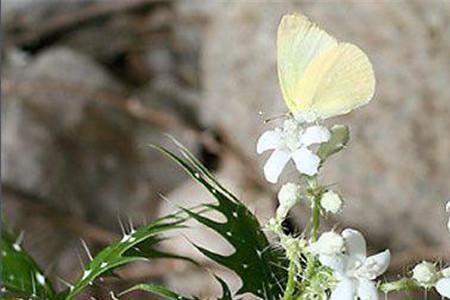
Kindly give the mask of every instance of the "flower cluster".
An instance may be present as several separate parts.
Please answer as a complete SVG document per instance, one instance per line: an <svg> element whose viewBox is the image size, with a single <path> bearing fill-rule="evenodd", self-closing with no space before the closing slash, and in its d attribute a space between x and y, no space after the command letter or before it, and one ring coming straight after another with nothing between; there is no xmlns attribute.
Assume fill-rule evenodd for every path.
<svg viewBox="0 0 450 300"><path fill-rule="evenodd" d="M377 299L377 290L375 282L373 280L385 272L389 265L390 259L390 254L389 250L367 257L366 250L366 243L364 237L359 231L352 229L345 229L340 236L333 232L326 232L321 235L317 242L311 244L310 248L312 252L319 256L319 260L323 265L332 269L338 283L331 295L331 300L352 300L357 296L361 299Z"/></svg>
<svg viewBox="0 0 450 300"><path fill-rule="evenodd" d="M378 299L375 279L387 270L390 260L390 254L389 250L367 257L365 239L359 231L352 229L346 229L340 234L333 231L325 232L317 237L319 222L320 212L336 214L342 210L343 200L339 194L320 185L317 179L317 174L321 165L326 161L317 154L320 145L330 143L334 133L324 126L316 124L306 124L291 116L284 122L282 127L264 132L257 142L257 152L261 153L270 150L274 150L264 167L264 175L269 182L276 183L288 161L292 159L301 178L305 179L307 186L290 182L283 185L278 194L279 205L277 209L275 218L270 221L268 227L279 235L280 243L285 250L288 258L293 261L293 265L301 266L300 261L294 261L304 255L308 257L308 271L294 275L299 276L310 282L310 286L304 287L309 298L322 297L327 289L331 291L331 299L352 300L356 297L367 300ZM282 221L287 217L290 210L301 201L310 202L313 218L311 235L309 239L292 237L284 234L281 228ZM322 276L310 276L314 273L326 274ZM337 149L330 152L338 151L342 148L342 142ZM322 290L315 288L321 286ZM318 267L315 262L320 263Z"/></svg>

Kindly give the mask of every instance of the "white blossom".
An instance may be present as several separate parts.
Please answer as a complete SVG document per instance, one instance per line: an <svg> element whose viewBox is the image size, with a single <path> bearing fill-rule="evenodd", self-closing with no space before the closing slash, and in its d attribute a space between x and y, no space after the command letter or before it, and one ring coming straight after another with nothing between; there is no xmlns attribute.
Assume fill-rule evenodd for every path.
<svg viewBox="0 0 450 300"><path fill-rule="evenodd" d="M272 183L276 183L283 169L291 158L294 162L296 167L299 172L310 176L316 175L320 164L320 158L308 148L309 146L326 142L330 139L330 132L326 127L315 125L306 128L303 128L299 122L292 118L285 120L282 128L267 131L262 134L257 143L257 153L262 153L268 150L274 150L264 166L264 173L267 180Z"/></svg>
<svg viewBox="0 0 450 300"><path fill-rule="evenodd" d="M439 294L450 299L450 276L446 277L439 279L435 285L435 288Z"/></svg>
<svg viewBox="0 0 450 300"><path fill-rule="evenodd" d="M450 298L450 267L442 270L439 273L436 269L435 265L429 262L424 261L415 266L413 270L413 274L412 278L420 285L426 288L434 287L438 293L444 297Z"/></svg>
<svg viewBox="0 0 450 300"><path fill-rule="evenodd" d="M412 278L417 281L420 285L425 286L432 286L435 282L437 278L437 271L435 265L429 262L423 261L415 266L413 270L413 273Z"/></svg>
<svg viewBox="0 0 450 300"><path fill-rule="evenodd" d="M450 200L449 200L446 205L446 210L449 214L450 212ZM450 233L450 217L447 224L447 227Z"/></svg>
<svg viewBox="0 0 450 300"><path fill-rule="evenodd" d="M445 277L450 277L450 267L446 267L448 268L441 270L441 274Z"/></svg>
<svg viewBox="0 0 450 300"><path fill-rule="evenodd" d="M327 212L336 214L337 213L341 210L343 201L339 195L333 191L326 191L322 196L321 201L321 205L323 209Z"/></svg>
<svg viewBox="0 0 450 300"><path fill-rule="evenodd" d="M364 238L359 231L352 229L345 229L342 233L342 237L344 241L344 253L340 253L332 255L319 255L319 259L322 264L331 268L335 277L339 282L333 291L330 300L353 300L357 297L362 300L374 300L378 299L377 289L374 280L386 271L390 262L390 252L387 250L369 257L366 256L366 243Z"/></svg>
<svg viewBox="0 0 450 300"><path fill-rule="evenodd" d="M301 188L299 185L292 183L285 183L281 188L278 194L279 206L277 209L277 217L284 219L287 215L290 210L300 199L300 194Z"/></svg>
<svg viewBox="0 0 450 300"><path fill-rule="evenodd" d="M436 282L435 287L439 294L440 294L444 297L450 298L450 267L446 267L448 268L441 270L441 272L440 272L443 277L444 278L441 278Z"/></svg>
<svg viewBox="0 0 450 300"><path fill-rule="evenodd" d="M342 253L344 250L344 240L342 236L332 231L323 233L318 240L310 245L310 249L313 253L321 255L334 255Z"/></svg>

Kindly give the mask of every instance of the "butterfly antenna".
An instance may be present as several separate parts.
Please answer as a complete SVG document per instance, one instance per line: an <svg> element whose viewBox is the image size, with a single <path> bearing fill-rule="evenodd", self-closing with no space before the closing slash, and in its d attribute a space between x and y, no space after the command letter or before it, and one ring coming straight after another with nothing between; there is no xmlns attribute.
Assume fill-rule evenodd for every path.
<svg viewBox="0 0 450 300"><path fill-rule="evenodd" d="M261 118L262 118L264 123L266 124L272 121L279 119L285 118L289 115L286 113L285 113L271 117L267 118L265 118L265 113L263 111L259 111L258 113Z"/></svg>

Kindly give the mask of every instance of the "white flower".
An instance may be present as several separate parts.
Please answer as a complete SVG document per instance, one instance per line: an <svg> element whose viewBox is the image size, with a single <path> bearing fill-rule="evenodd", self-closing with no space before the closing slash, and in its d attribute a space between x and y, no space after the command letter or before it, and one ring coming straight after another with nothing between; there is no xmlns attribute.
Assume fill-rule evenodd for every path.
<svg viewBox="0 0 450 300"><path fill-rule="evenodd" d="M289 119L284 122L283 127L267 131L262 134L257 143L257 153L259 154L269 150L274 150L264 167L264 173L267 180L272 183L276 183L281 173L288 161L292 158L298 171L304 174L311 176L317 173L320 162L320 158L308 148L310 145L326 142L330 139L330 132L326 127L314 125L304 129L301 124L293 119Z"/></svg>
<svg viewBox="0 0 450 300"><path fill-rule="evenodd" d="M322 195L321 201L321 205L323 209L327 212L333 213L335 214L339 212L341 210L342 206L342 200L340 196L336 193L333 191L328 191Z"/></svg>
<svg viewBox="0 0 450 300"><path fill-rule="evenodd" d="M442 270L441 269L441 274L445 277L450 277L450 267L447 268Z"/></svg>
<svg viewBox="0 0 450 300"><path fill-rule="evenodd" d="M439 272L437 272L435 265L429 262L424 261L415 266L413 270L413 274L412 278L420 285L427 288L435 287L438 293L444 297L450 298L450 268L443 269Z"/></svg>
<svg viewBox="0 0 450 300"><path fill-rule="evenodd" d="M338 283L331 296L330 300L354 300L355 296L363 300L374 300L378 299L378 295L376 286L373 280L385 272L390 262L390 252L387 250L372 256L366 258L366 243L364 238L359 231L351 229L345 229L342 233L345 249L345 253L332 255L320 255L319 259L322 264L331 268L333 271Z"/></svg>
<svg viewBox="0 0 450 300"><path fill-rule="evenodd" d="M450 212L450 200L449 200L446 205L446 210L449 214ZM447 226L450 233L450 217L447 224Z"/></svg>
<svg viewBox="0 0 450 300"><path fill-rule="evenodd" d="M432 286L435 282L437 278L437 273L435 265L429 262L423 261L415 266L413 270L413 274L412 278L417 281L420 285L425 286Z"/></svg>
<svg viewBox="0 0 450 300"><path fill-rule="evenodd" d="M281 188L278 194L279 206L277 209L277 217L284 219L287 215L290 210L300 199L300 194L301 188L299 185L292 183L285 183Z"/></svg>
<svg viewBox="0 0 450 300"><path fill-rule="evenodd" d="M439 279L435 285L435 288L439 294L443 296L444 297L450 298L450 276L448 277L446 277Z"/></svg>
<svg viewBox="0 0 450 300"><path fill-rule="evenodd" d="M440 271L443 277L436 282L435 287L439 294L440 294L444 297L450 298L450 267L447 268Z"/></svg>
<svg viewBox="0 0 450 300"><path fill-rule="evenodd" d="M332 231L323 233L318 240L310 245L310 250L315 254L331 256L332 255L341 254L344 250L344 240L342 236Z"/></svg>

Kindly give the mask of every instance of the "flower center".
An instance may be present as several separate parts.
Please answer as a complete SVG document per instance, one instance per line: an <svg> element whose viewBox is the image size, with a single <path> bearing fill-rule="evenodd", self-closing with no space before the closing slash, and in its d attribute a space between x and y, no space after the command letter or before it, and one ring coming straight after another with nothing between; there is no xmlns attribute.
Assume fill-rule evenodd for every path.
<svg viewBox="0 0 450 300"><path fill-rule="evenodd" d="M284 122L282 129L281 136L281 137L283 145L287 148L292 152L300 148L301 146L300 138L304 130L300 125L298 122L293 119L289 119Z"/></svg>

